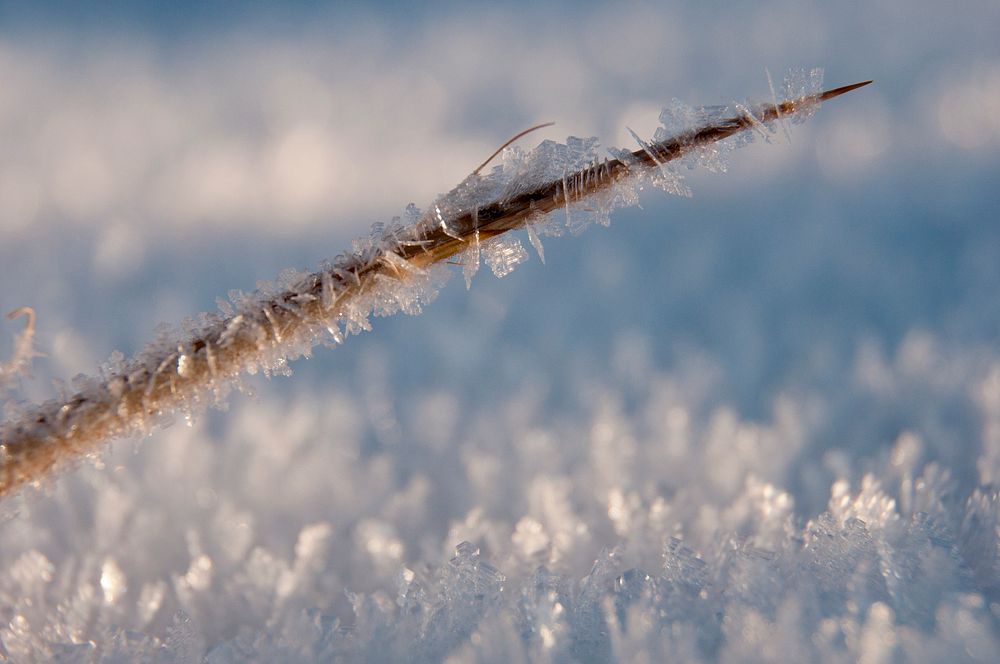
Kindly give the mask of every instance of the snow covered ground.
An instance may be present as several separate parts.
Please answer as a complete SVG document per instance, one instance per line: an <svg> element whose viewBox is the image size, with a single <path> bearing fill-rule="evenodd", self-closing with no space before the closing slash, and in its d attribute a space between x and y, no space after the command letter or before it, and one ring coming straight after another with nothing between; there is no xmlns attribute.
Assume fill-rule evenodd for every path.
<svg viewBox="0 0 1000 664"><path fill-rule="evenodd" d="M51 378L91 373L116 349L129 354L154 337L156 324L214 308L214 297L336 254L370 226L449 189L510 135L540 121L559 122L534 138L598 135L605 145L628 146L626 125L647 136L671 96L698 105L769 94L764 70L823 65L831 87L873 77L877 84L832 102L784 141L734 152L727 175L692 172L690 200L651 191L604 228L546 242L546 265L533 258L501 281L481 271L467 292L458 273L423 315L375 320L375 330L293 365L294 376L247 381L254 393L137 441L124 441L43 486L0 504L0 657L13 661L665 661L993 661L1000 650L1000 246L995 183L1000 175L1000 9L976 1L951 14L935 3L889 0L856 6L774 1L743 9L636 6L625 9L473 10L437 5L416 14L296 8L246 17L165 15L151 3L110 27L69 7L0 12L0 312L30 304L38 312L38 359L12 400L52 398Z"/></svg>

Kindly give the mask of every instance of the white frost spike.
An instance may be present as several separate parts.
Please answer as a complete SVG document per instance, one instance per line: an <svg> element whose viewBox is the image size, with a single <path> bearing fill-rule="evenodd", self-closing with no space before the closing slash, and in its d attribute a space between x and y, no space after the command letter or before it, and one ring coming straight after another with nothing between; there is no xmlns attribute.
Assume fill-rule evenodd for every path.
<svg viewBox="0 0 1000 664"><path fill-rule="evenodd" d="M736 103L732 106L750 123L751 130L766 142L770 142L772 130L769 126L756 117L752 108L745 104L740 103Z"/></svg>
<svg viewBox="0 0 1000 664"><path fill-rule="evenodd" d="M537 253L542 264L545 264L544 247L535 229L535 222L527 222L525 225L529 241Z"/></svg>
<svg viewBox="0 0 1000 664"><path fill-rule="evenodd" d="M340 329L337 324L335 322L326 324L326 329L335 344L343 343L344 339L343 335Z"/></svg>
<svg viewBox="0 0 1000 664"><path fill-rule="evenodd" d="M528 257L527 253L519 239L508 235L504 235L489 240L482 245L482 249L485 256L485 261L496 277L501 278L512 272L517 265L525 261Z"/></svg>
<svg viewBox="0 0 1000 664"><path fill-rule="evenodd" d="M435 216L438 220L439 224L443 231L446 235L455 239L462 239L461 236L457 235L450 231L445 220L442 212L439 206L435 205Z"/></svg>
<svg viewBox="0 0 1000 664"><path fill-rule="evenodd" d="M566 219L566 225L568 229L573 227L571 214L570 211L570 192L568 188L568 184L565 170L562 176L562 190Z"/></svg>
<svg viewBox="0 0 1000 664"><path fill-rule="evenodd" d="M467 289L471 288L472 279L479 269L481 260L480 253L480 243L478 229L472 235L472 239L469 243L469 247L462 253L462 270Z"/></svg>

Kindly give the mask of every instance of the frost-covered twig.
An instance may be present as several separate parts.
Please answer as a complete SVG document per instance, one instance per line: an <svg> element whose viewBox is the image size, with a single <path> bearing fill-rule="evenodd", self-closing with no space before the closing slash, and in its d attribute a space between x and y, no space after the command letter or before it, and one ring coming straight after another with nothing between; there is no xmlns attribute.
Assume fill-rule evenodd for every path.
<svg viewBox="0 0 1000 664"><path fill-rule="evenodd" d="M693 158L709 166L717 165L721 142L733 136L772 132L773 123L807 117L819 103L867 84L861 83L823 92L800 90L786 101L721 108L666 108L660 121L680 120L680 130L660 129L652 141L633 151L612 151L613 159L596 158L596 139L569 139L566 145L546 141L533 151L506 150L502 164L483 177L476 171L422 214L411 205L404 224L396 220L388 227L376 225L371 236L314 273L285 275L276 287L238 297L219 314L204 314L182 334L167 334L125 363L119 354L100 376L75 383L73 396L34 407L4 423L0 432L0 497L28 483L37 482L58 463L82 457L110 439L149 430L158 420L175 412L187 412L222 398L241 373L282 371L289 360L306 354L327 334L339 343L345 335L369 328L369 314L415 313L435 295L441 263L461 252L467 282L479 265L481 252L496 274L503 276L527 255L519 243L504 234L522 227L541 256L540 236L559 231L548 214L565 207L571 231L592 218L605 223L612 208L635 203L637 190L647 181L675 193L685 189L670 164L682 158Z"/></svg>

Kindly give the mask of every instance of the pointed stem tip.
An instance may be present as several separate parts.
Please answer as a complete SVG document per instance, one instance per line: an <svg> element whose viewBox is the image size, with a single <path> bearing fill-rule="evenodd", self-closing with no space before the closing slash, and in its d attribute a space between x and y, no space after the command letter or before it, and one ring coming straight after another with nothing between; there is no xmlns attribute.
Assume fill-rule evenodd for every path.
<svg viewBox="0 0 1000 664"><path fill-rule="evenodd" d="M844 86L826 91L820 94L820 100L825 101L862 87L872 84L873 80L868 80L861 82Z"/></svg>

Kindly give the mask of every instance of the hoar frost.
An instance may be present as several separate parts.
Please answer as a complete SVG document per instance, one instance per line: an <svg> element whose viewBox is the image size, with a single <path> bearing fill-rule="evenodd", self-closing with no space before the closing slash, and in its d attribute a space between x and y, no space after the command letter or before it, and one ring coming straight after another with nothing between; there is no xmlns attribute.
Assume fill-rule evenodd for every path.
<svg viewBox="0 0 1000 664"><path fill-rule="evenodd" d="M206 426L143 448L137 455L120 448L109 465L124 464L129 473L83 470L81 479L35 503L50 525L8 520L0 551L7 573L0 578L0 596L9 613L0 634L10 659L104 656L167 662L183 655L193 661L440 660L523 661L741 660L942 659L957 651L987 662L1000 644L996 632L998 491L985 483L965 496L924 436L949 423L949 395L962 394L984 422L998 418L998 401L988 397L997 357L984 366L956 350L943 359L946 372L925 364L859 367L929 386L921 396L861 386L868 418L895 412L910 399L928 416L926 429L903 432L887 453L869 459L829 460L810 398L786 398L763 420L752 422L677 388L695 379L646 370L638 378L651 386L633 404L607 402L619 387L613 380L549 422L519 415L518 394L488 405L454 395L487 434L470 438L459 428L432 464L410 465L434 451L416 439L372 455L344 455L342 449L360 445L365 432L348 426L317 445L315 431L335 430L342 414L363 411L360 396L340 390L314 395L313 426L288 428L289 405L239 405L237 423L250 416L263 438L282 437L282 457L235 425L214 440L222 468L239 462L249 477L204 493L214 474L209 465L179 465L215 437ZM826 504L812 515L802 515L789 453L801 462L840 468L825 475ZM962 451L980 461L996 455L996 438L984 431L981 440L961 439ZM415 431L427 413L404 415L403 430ZM92 514L96 528L70 518L82 509ZM294 546L272 542L274 532L289 531ZM52 546L58 527L76 546ZM488 472L490 458L516 472ZM257 489L274 484L286 487L281 497Z"/></svg>

